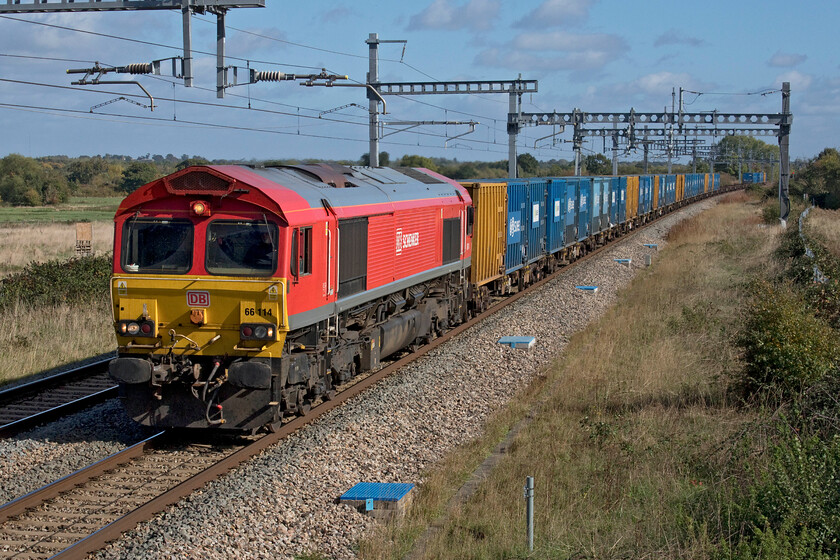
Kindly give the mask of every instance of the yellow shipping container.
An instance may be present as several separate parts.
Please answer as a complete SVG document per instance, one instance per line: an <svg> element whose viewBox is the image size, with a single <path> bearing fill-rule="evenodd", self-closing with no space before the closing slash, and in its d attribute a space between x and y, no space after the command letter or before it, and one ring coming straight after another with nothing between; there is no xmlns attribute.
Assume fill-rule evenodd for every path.
<svg viewBox="0 0 840 560"><path fill-rule="evenodd" d="M685 174L676 174L676 199L674 199L678 202L684 200L685 192Z"/></svg>
<svg viewBox="0 0 840 560"><path fill-rule="evenodd" d="M480 183L462 183L469 193L475 210L474 219L470 281L476 286L480 286L498 278L504 274L504 256L506 247L507 201L507 184L495 182L482 182Z"/></svg>
<svg viewBox="0 0 840 560"><path fill-rule="evenodd" d="M628 176L627 181L626 217L628 221L634 218L638 215L639 191L639 176Z"/></svg>
<svg viewBox="0 0 840 560"><path fill-rule="evenodd" d="M653 175L653 188L652 209L658 209L659 191L659 175Z"/></svg>

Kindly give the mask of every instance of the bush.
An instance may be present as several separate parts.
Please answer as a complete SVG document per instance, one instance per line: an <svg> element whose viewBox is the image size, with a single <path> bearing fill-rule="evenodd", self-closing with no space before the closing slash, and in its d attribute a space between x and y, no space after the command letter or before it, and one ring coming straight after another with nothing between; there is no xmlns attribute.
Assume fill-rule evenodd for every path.
<svg viewBox="0 0 840 560"><path fill-rule="evenodd" d="M768 224L775 225L779 224L780 216L780 209L779 205L774 203L775 204L765 204L762 208L762 216L764 223Z"/></svg>
<svg viewBox="0 0 840 560"><path fill-rule="evenodd" d="M122 180L119 187L125 192L129 193L146 184L157 179L162 175L157 166L152 163L144 162L133 162L124 170Z"/></svg>
<svg viewBox="0 0 840 560"><path fill-rule="evenodd" d="M738 545L724 557L740 559L767 558L836 558L840 548L837 538L840 533L840 487L837 482L840 475L840 439L836 436L827 441L814 436L802 437L793 429L780 422L779 441L771 446L768 468L756 481L745 488L736 514L746 533Z"/></svg>
<svg viewBox="0 0 840 560"><path fill-rule="evenodd" d="M807 387L822 380L825 375L836 370L840 355L838 335L826 323L811 312L789 284L778 287L765 282L756 282L752 287L751 301L748 307L746 323L739 339L739 344L745 351L744 360L745 366L740 384L746 398L768 390L785 398L800 395Z"/></svg>
<svg viewBox="0 0 840 560"><path fill-rule="evenodd" d="M17 304L32 306L46 306L69 302L90 301L108 299L109 283L112 267L112 261L110 256L91 256L71 259L67 261L53 260L42 263L30 263L20 272L0 280L0 308L7 307Z"/></svg>
<svg viewBox="0 0 840 560"><path fill-rule="evenodd" d="M791 227L785 233L776 254L777 258L785 264L785 277L793 282L802 289L806 300L819 316L829 323L834 329L840 329L840 260L828 251L816 240L807 236L804 242L800 236L797 228ZM826 278L826 282L814 282L816 265ZM806 256L806 244L812 251L813 257Z"/></svg>
<svg viewBox="0 0 840 560"><path fill-rule="evenodd" d="M0 160L0 198L13 205L36 206L44 204L54 204L66 201L69 197L69 190L65 179L61 174L33 159L16 154L12 154Z"/></svg>

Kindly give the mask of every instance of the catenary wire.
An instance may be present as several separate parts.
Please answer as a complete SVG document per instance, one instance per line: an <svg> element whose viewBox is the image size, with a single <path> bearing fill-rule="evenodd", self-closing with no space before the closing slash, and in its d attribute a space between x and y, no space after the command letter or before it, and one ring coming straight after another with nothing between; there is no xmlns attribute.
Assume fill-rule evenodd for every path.
<svg viewBox="0 0 840 560"><path fill-rule="evenodd" d="M331 118L321 118L314 116L274 110L253 108L202 101L198 101L161 97L155 98L160 101L227 109L235 109L260 112L290 117L311 119L327 123L348 124L359 126L368 126L364 123ZM121 96L142 99L147 98L140 94L134 94L116 91L100 90L92 90L81 87L67 86L4 78L0 78L0 82L14 83L18 84L86 92ZM460 141L475 144L497 145L499 143L463 137ZM449 138L446 135L422 131L413 131L413 133L424 136L443 139ZM397 131L402 129L391 127L384 127L387 129ZM170 120L166 119L154 118L154 120ZM143 119L147 117L135 117ZM523 137L523 141L528 140Z"/></svg>
<svg viewBox="0 0 840 560"><path fill-rule="evenodd" d="M63 113L67 116L92 120L102 120L110 122L129 122L116 119L127 119L145 121L139 124L170 126L191 125L195 127L203 127L272 134L305 137L330 140L336 140L367 143L369 140L347 137L328 136L306 133L281 131L264 128L258 128L206 122L185 120L173 121L167 118L107 113L91 114L87 111L73 109L6 103L0 102L0 107L29 112L37 112L50 114ZM399 146L417 146L429 148L439 148L439 146L402 142L382 141L383 144ZM499 150L491 150L485 150L492 153L507 153Z"/></svg>

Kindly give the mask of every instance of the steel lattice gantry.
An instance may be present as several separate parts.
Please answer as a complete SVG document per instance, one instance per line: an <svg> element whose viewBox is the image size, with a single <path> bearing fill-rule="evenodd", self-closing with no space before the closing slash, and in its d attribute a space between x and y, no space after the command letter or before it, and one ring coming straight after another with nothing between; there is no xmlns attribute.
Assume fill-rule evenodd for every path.
<svg viewBox="0 0 840 560"><path fill-rule="evenodd" d="M224 61L225 51L225 15L228 9L265 7L265 0L101 0L85 1L63 0L0 0L0 14L9 13L81 12L90 11L164 10L181 10L183 17L183 77L185 87L191 87L193 82L191 44L191 26L190 13L214 13L217 18L217 97L224 97L225 78L226 72Z"/></svg>
<svg viewBox="0 0 840 560"><path fill-rule="evenodd" d="M789 210L788 190L789 174L789 137L793 116L790 112L790 82L784 82L782 86L782 113L735 113L714 111L691 113L682 111L642 112L585 112L577 109L567 113L550 112L538 113L525 113L511 109L508 115L508 130L517 133L522 127L545 125L574 127L573 139L575 154L575 173L580 174L580 154L583 138L588 136L611 137L616 145L619 137L626 137L631 148L644 139L655 137L666 139L670 150L676 137L723 136L728 135L777 136L780 148L780 186L779 191L781 219L786 220Z"/></svg>
<svg viewBox="0 0 840 560"><path fill-rule="evenodd" d="M375 167L379 165L379 153L380 125L378 103L384 103L383 95L429 95L452 94L495 94L506 93L510 95L510 112L514 113L520 110L522 93L536 93L538 89L538 81L518 79L512 80L454 81L432 82L380 82L378 50L381 43L406 43L402 40L381 40L376 33L371 33L366 41L369 47L369 69L366 85L368 92L370 121L369 126L369 151L370 165ZM516 133L508 125L509 141L509 148L514 164L511 176L515 176L515 147Z"/></svg>
<svg viewBox="0 0 840 560"><path fill-rule="evenodd" d="M109 11L127 10L182 9L184 4L188 4L190 8L197 12L209 11L248 7L265 7L265 0L253 0L249 1L233 0L190 0L186 3L182 0L96 0L90 1L58 0L5 0L0 6L0 13L33 13L56 12Z"/></svg>

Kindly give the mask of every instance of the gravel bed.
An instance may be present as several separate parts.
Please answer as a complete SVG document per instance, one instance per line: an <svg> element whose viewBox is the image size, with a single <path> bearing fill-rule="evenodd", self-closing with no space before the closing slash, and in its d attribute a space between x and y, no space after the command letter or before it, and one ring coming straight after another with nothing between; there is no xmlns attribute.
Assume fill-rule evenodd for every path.
<svg viewBox="0 0 840 560"><path fill-rule="evenodd" d="M673 224L714 204L709 200L672 215L569 272L430 353L356 399L175 506L97 554L97 558L288 558L315 551L328 558L355 559L354 542L376 522L335 500L358 481L421 483L423 470L462 443L479 436L487 416L506 403L563 349L570 335L601 315L615 300L617 290L626 285L651 251L643 243L664 244L664 236ZM509 349L495 342L504 335L535 335L537 346L527 351ZM596 295L581 293L575 285L599 285ZM615 263L614 258L632 258L631 267Z"/></svg>
<svg viewBox="0 0 840 560"><path fill-rule="evenodd" d="M57 421L41 426L7 439L0 439L0 504L5 503L58 479L147 437L153 433L137 425L128 418L118 399L112 399L105 402Z"/></svg>
<svg viewBox="0 0 840 560"><path fill-rule="evenodd" d="M365 393L144 524L93 556L100 559L225 558L292 558L296 555L317 552L328 558L355 559L355 542L377 522L336 501L339 496L359 481L422 483L422 471L458 446L480 435L487 416L505 404L562 350L571 335L602 315L652 251L644 243L664 244L664 236L673 224L712 206L715 201L704 201L663 219L631 239L624 240L595 259L581 265L418 360ZM127 434L139 432L122 415L99 410L100 418L108 417L105 437L100 423L93 442L83 444L84 434L78 430L67 442L51 441L55 436L41 435L0 443L0 488L7 494L20 487L22 477L33 480L62 469L71 458L125 445ZM513 350L495 342L504 335L535 335L538 345L530 350ZM30 477L32 455L50 456ZM599 292L593 296L575 289L575 285L599 285ZM615 258L632 258L631 267L614 262ZM12 465L17 475L3 472Z"/></svg>

